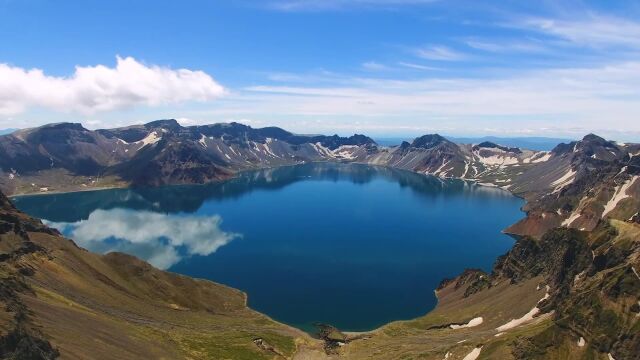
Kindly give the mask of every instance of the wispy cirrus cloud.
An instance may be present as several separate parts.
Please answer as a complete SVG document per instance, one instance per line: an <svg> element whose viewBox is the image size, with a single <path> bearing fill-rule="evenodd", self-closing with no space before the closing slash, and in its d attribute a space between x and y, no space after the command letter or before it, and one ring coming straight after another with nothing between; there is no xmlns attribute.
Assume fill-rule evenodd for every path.
<svg viewBox="0 0 640 360"><path fill-rule="evenodd" d="M267 3L269 8L282 11L321 11L336 10L352 8L368 8L372 9L389 8L400 6L415 5L422 5L435 2L440 0L275 0Z"/></svg>
<svg viewBox="0 0 640 360"><path fill-rule="evenodd" d="M437 71L442 70L441 68L430 66L408 62L405 62L402 61L398 62L398 65L408 68L417 70L430 71Z"/></svg>
<svg viewBox="0 0 640 360"><path fill-rule="evenodd" d="M284 86L262 85L245 88L241 95L244 108L260 109L260 113L245 114L252 117L267 113L282 119L292 118L297 120L287 125L294 130L309 130L309 124L300 122L302 118L316 119L315 129L341 128L336 118L350 119L345 124L362 131L385 129L383 119L393 119L387 128L404 129L435 128L446 124L451 132L483 131L488 128L498 128L515 133L526 127L529 134L549 134L547 129L555 129L557 135L575 131L577 123L583 132L595 131L600 132L605 128L624 130L631 134L640 134L640 125L636 125L637 116L640 112L640 62L626 62L600 66L534 70L489 78L427 78L407 80L360 78L352 77L336 86ZM239 106L230 111L243 111ZM230 108L217 110L224 112Z"/></svg>
<svg viewBox="0 0 640 360"><path fill-rule="evenodd" d="M26 69L5 64L0 65L0 114L10 115L17 114L32 108L41 108L57 111L90 114L141 106L155 106L193 101L208 101L213 100L225 94L225 89L209 75L204 72L185 69L172 69L153 65L148 66L131 57L118 57L115 68L102 65L90 66L77 66L74 73L66 78L47 75L41 69Z"/></svg>
<svg viewBox="0 0 640 360"><path fill-rule="evenodd" d="M383 64L373 61L369 61L364 63L360 66L365 70L370 71L382 71L389 70L389 67Z"/></svg>
<svg viewBox="0 0 640 360"><path fill-rule="evenodd" d="M444 61L456 61L463 60L468 57L462 53L445 46L429 46L416 49L414 51L417 56L421 58L429 60Z"/></svg>
<svg viewBox="0 0 640 360"><path fill-rule="evenodd" d="M474 49L489 52L502 53L511 52L534 53L542 53L550 51L549 44L539 40L523 39L512 40L488 39L472 38L464 41L466 45Z"/></svg>
<svg viewBox="0 0 640 360"><path fill-rule="evenodd" d="M521 19L510 25L515 27L534 31L562 39L578 45L589 47L606 48L619 46L640 49L640 22L624 18L591 14L583 17L566 19L564 18L555 18L533 17Z"/></svg>

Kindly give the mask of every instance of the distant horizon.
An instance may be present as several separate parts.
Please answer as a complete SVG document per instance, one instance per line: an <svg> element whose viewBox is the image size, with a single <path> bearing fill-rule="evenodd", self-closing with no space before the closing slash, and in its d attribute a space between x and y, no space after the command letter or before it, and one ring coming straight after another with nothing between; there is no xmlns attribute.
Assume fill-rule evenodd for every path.
<svg viewBox="0 0 640 360"><path fill-rule="evenodd" d="M410 137L417 137L429 134L437 134L447 138L522 138L533 139L537 138L544 139L573 140L577 140L589 134L587 133L576 138L557 136L521 135L522 134L509 134L493 135L489 133L474 134L450 134L443 132L405 133L390 134L376 133L370 133L361 131L345 132L329 132L317 133L313 132L307 133L291 132L295 134L308 136L319 135L329 135L350 136L358 134L366 135L372 138L387 139L387 140L404 139ZM178 120L174 118L159 119L129 124L129 125L113 127L91 127L86 125L81 122L70 121L54 122L46 123L29 127L15 128L0 128L0 135L5 134L6 130L13 132L21 130L36 128L49 125L66 123L71 124L80 124L85 128L92 131L112 128L132 126L142 126L154 121L173 120ZM248 126L256 129L272 127L277 127L287 131L289 130L285 127L274 125L254 126L240 122L234 121L221 121L208 123L188 125L178 122L182 127L197 126L202 126L218 124L227 124L236 123Z"/></svg>
<svg viewBox="0 0 640 360"><path fill-rule="evenodd" d="M579 140L589 134L594 134L611 141L640 143L640 135L625 136L621 134L619 136L607 136L612 132L605 130L601 132L587 131L570 135L564 134L541 134L533 133L529 134L515 133L498 133L492 132L470 133L452 133L435 129L426 129L422 132L413 132L407 133L393 132L393 129L385 133L373 130L369 132L365 129L361 130L348 131L344 130L332 132L330 128L323 132L311 132L305 133L291 130L285 126L265 124L255 125L241 121L234 120L224 121L215 121L204 123L190 124L186 124L175 118L167 118L165 119L157 119L144 122L134 122L126 125L107 127L98 127L89 125L79 121L67 121L51 122L25 127L14 127L0 128L0 135L6 135L8 130L11 132L54 124L63 123L79 123L85 128L92 131L113 128L144 125L150 122L164 120L177 120L180 125L184 127L193 126L203 126L203 125L239 123L257 129L267 127L278 127L296 134L303 135L329 135L350 136L356 134L362 134L373 138L386 139L396 139L413 138L428 134L437 134L449 138L512 138L533 139L537 138L544 139L565 140L574 141Z"/></svg>
<svg viewBox="0 0 640 360"><path fill-rule="evenodd" d="M366 135L382 145L394 142L400 143L403 141L411 141L418 137L431 134L436 134L444 137L454 142L463 143L470 143L482 141L491 141L491 139L506 140L519 140L535 142L537 140L544 143L551 143L558 144L565 142L577 141L590 134L594 134L610 141L635 143L637 141L622 141L618 139L610 138L601 135L597 133L586 133L575 137L563 136L555 136L511 134L505 134L495 135L490 133L480 134L453 134L435 131L433 132L398 134L369 133L360 131L350 132L333 132L329 131L324 133L308 133L292 132L292 133L305 136L322 135L335 135L346 137L358 134ZM167 119L159 119L131 124L125 126L142 126L154 121L175 120L183 127L208 125L237 123L258 129L268 127L278 127L289 132L287 128L274 125L253 126L239 122L231 121L214 122L206 124L198 124L190 125L184 124L174 118ZM91 128L80 122L74 122L71 121L42 124L37 126L24 128L12 128L0 129L0 135L7 135L16 131L44 126L48 125L66 123L73 124L73 123L80 124L85 128L92 131L109 128ZM506 143L501 145L511 146Z"/></svg>

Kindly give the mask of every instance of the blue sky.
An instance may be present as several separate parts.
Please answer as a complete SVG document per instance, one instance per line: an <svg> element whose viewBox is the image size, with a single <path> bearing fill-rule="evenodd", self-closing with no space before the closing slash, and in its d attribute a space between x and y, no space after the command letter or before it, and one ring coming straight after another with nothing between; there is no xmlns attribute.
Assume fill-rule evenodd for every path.
<svg viewBox="0 0 640 360"><path fill-rule="evenodd" d="M634 1L337 0L135 1L84 1L0 0L0 128L34 126L49 122L66 121L81 122L89 128L110 127L144 122L160 118L178 118L185 124L238 121L257 126L277 125L301 133L365 133L377 136L410 136L431 132L453 135L580 136L593 131L623 141L640 140L640 2Z"/></svg>

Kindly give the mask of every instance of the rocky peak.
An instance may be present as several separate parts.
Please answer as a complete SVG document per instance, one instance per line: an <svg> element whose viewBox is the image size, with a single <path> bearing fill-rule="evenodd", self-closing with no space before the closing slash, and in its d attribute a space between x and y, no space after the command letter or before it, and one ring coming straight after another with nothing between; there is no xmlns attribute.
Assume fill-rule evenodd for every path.
<svg viewBox="0 0 640 360"><path fill-rule="evenodd" d="M292 136L293 135L289 132L281 128L277 127L263 127L265 128L256 129L256 131L266 138L272 138L281 140L285 140Z"/></svg>
<svg viewBox="0 0 640 360"><path fill-rule="evenodd" d="M73 123L64 122L60 123L57 123L44 125L38 128L41 130L67 130L84 131L88 131L87 129L83 127L81 123Z"/></svg>
<svg viewBox="0 0 640 360"><path fill-rule="evenodd" d="M618 150L618 145L612 141L608 141L603 138L593 134L587 134L582 140L578 142L578 148L584 148L582 149L602 147L607 149Z"/></svg>
<svg viewBox="0 0 640 360"><path fill-rule="evenodd" d="M144 125L146 129L153 129L158 128L175 131L175 130L179 130L183 127L174 119L166 119L162 120L158 120L150 122Z"/></svg>
<svg viewBox="0 0 640 360"><path fill-rule="evenodd" d="M241 131L247 131L252 129L252 127L251 126L236 122L232 122L228 123L224 123L214 124L212 126L221 128L225 129Z"/></svg>
<svg viewBox="0 0 640 360"><path fill-rule="evenodd" d="M605 139L599 136L592 133L585 135L581 141L587 143L595 143L604 144L608 143Z"/></svg>
<svg viewBox="0 0 640 360"><path fill-rule="evenodd" d="M79 123L54 123L31 129L22 130L13 134L20 138L26 139L33 144L53 143L57 144L73 142L95 142L91 135L91 131L85 128Z"/></svg>
<svg viewBox="0 0 640 360"><path fill-rule="evenodd" d="M79 123L73 123L64 122L60 123L55 123L43 125L38 127L30 128L19 130L13 133L15 135L20 137L29 136L35 134L43 133L62 132L86 132L90 131L85 128Z"/></svg>
<svg viewBox="0 0 640 360"><path fill-rule="evenodd" d="M193 129L204 132L211 132L220 133L225 132L232 133L245 132L249 131L254 130L251 126L236 122L223 122L221 123L208 124L200 125L196 125L185 127L188 129Z"/></svg>
<svg viewBox="0 0 640 360"><path fill-rule="evenodd" d="M268 130L267 129L266 134L262 134L260 129L255 129L247 125L234 122L229 123L223 123L199 126L188 128L191 129L195 129L196 135L202 134L208 136L222 139L226 141L242 143L249 141L263 141L267 137L273 137L271 133L276 131Z"/></svg>
<svg viewBox="0 0 640 360"><path fill-rule="evenodd" d="M428 134L417 138L412 142L411 146L417 148L429 149L437 146L444 143L449 143L453 144L448 140L438 134Z"/></svg>
<svg viewBox="0 0 640 360"><path fill-rule="evenodd" d="M502 150L506 152L509 152L519 154L523 152L518 148L516 147L508 147L497 144L492 142L486 141L479 144L473 146L473 150L478 150L482 148L489 149L497 149Z"/></svg>
<svg viewBox="0 0 640 360"><path fill-rule="evenodd" d="M583 139L566 144L560 144L553 149L552 152L557 155L565 155L570 154L574 160L581 160L588 161L591 159L597 161L611 161L623 158L627 152L613 141L609 141L601 137L594 134L587 134Z"/></svg>
<svg viewBox="0 0 640 360"><path fill-rule="evenodd" d="M350 144L348 145L358 145L375 144L375 141L371 138L365 135L361 134L355 134L347 138L347 140Z"/></svg>

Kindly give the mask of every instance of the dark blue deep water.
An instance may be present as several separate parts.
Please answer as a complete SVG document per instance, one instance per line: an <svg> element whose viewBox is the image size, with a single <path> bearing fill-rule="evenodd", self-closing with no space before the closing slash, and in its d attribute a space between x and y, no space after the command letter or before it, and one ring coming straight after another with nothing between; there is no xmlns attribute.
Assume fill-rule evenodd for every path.
<svg viewBox="0 0 640 360"><path fill-rule="evenodd" d="M122 251L136 255L163 269L191 276L208 279L241 289L249 294L249 306L281 321L309 331L316 322L332 324L343 330L368 330L393 320L408 319L423 315L435 306L434 289L443 278L455 276L466 268L490 269L498 256L506 252L514 242L500 231L520 218L523 201L499 189L484 187L457 180L444 180L403 171L360 165L318 163L245 173L227 182L203 186L175 186L146 189L120 189L66 194L18 197L15 201L18 207L29 214L42 218L84 247L97 252Z"/></svg>

